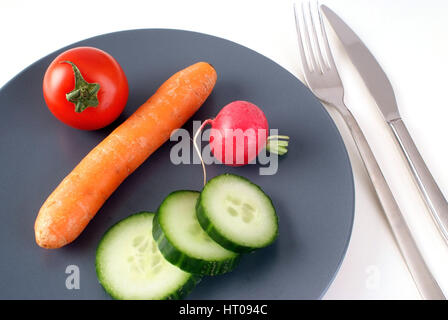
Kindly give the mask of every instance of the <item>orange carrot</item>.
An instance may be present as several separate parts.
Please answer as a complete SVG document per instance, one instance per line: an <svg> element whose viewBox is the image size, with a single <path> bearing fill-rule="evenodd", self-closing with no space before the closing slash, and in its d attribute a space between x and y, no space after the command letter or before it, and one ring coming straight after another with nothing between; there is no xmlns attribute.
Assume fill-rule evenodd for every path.
<svg viewBox="0 0 448 320"><path fill-rule="evenodd" d="M152 97L141 106L124 122L90 152L85 157L57 187L43 204L35 222L35 235L37 244L44 248L59 248L71 242L77 238L104 203L122 182L135 170L158 148L169 138L172 131L182 126L198 109L210 94L215 84L217 76L215 70L209 63L199 62L173 75L160 87Z"/></svg>

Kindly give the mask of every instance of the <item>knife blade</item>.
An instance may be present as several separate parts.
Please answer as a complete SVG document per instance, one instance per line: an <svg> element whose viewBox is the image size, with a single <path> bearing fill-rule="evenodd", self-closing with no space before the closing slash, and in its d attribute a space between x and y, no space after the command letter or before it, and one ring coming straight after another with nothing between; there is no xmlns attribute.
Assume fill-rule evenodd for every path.
<svg viewBox="0 0 448 320"><path fill-rule="evenodd" d="M331 9L322 4L321 8L345 48L353 63L356 67L371 94L375 100L384 116L387 122L400 118L399 112L394 92L391 83L381 67L375 58L361 40L343 20L336 15Z"/></svg>
<svg viewBox="0 0 448 320"><path fill-rule="evenodd" d="M410 134L400 116L393 88L387 76L375 58L362 41L350 27L335 13L325 5L321 5L321 9L343 45L347 53L360 75L383 115L384 118L391 128L403 154L407 161L422 196L431 213L434 220L440 232L448 243L448 203L424 161L410 135Z"/></svg>

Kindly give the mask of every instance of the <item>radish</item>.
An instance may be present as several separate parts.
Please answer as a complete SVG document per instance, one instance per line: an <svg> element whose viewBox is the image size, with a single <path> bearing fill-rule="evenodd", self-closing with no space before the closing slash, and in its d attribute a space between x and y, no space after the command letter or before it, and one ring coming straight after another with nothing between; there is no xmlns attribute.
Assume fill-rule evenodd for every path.
<svg viewBox="0 0 448 320"><path fill-rule="evenodd" d="M214 119L208 119L204 121L196 133L193 140L196 150L201 158L204 171L204 181L206 180L205 175L205 167L196 144L196 139L198 135L206 125L210 124L212 128L209 141L212 153L221 163L231 166L241 166L253 162L264 147L270 152L282 155L287 152L288 141L289 137L285 136L272 136L268 137L269 126L265 115L261 109L254 104L246 101L234 101L224 106Z"/></svg>

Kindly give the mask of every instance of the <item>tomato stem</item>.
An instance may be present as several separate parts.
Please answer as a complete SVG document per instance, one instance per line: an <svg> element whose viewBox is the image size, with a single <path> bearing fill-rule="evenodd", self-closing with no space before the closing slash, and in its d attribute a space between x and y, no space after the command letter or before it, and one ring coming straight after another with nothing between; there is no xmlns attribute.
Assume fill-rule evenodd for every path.
<svg viewBox="0 0 448 320"><path fill-rule="evenodd" d="M288 151L287 146L288 148L289 142L289 136L281 135L272 135L274 136L269 136L267 140L266 149L271 153L277 154L281 156L287 153Z"/></svg>
<svg viewBox="0 0 448 320"><path fill-rule="evenodd" d="M83 111L89 107L96 107L99 103L97 94L101 86L97 83L89 83L83 78L79 69L73 62L69 61L63 61L60 63L67 63L71 65L74 73L75 81L75 88L70 92L66 94L66 99L70 102L75 103L75 112L79 113Z"/></svg>

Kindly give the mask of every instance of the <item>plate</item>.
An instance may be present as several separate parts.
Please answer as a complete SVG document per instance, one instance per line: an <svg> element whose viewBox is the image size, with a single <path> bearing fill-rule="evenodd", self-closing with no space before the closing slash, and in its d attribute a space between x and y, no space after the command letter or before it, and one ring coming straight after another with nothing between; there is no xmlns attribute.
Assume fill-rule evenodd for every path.
<svg viewBox="0 0 448 320"><path fill-rule="evenodd" d="M144 210L154 211L167 194L178 189L201 189L202 171L200 164L172 164L169 152L176 141L166 143L126 180L108 200L78 239L66 247L56 250L44 250L35 244L33 227L36 215L43 202L58 184L87 153L154 93L157 88L173 73L198 61L207 61L217 69L218 80L214 91L202 107L183 128L192 132L192 120L204 120L215 116L222 107L233 100L249 100L264 109L270 126L291 137L290 153L279 160L277 173L270 175L260 175L258 164L235 168L219 165L208 165L208 177L227 172L243 175L261 186L272 199L279 215L279 237L273 245L243 257L241 263L232 273L204 279L187 298L194 299L318 299L323 295L334 277L344 257L350 238L354 214L354 185L350 162L340 134L323 106L297 78L269 59L236 43L204 34L177 30L143 29L106 34L79 42L43 58L30 66L5 85L0 91L2 114L0 118L0 256L0 299L108 299L107 295L97 281L94 264L96 247L103 233L114 223L132 213ZM59 122L47 109L42 94L42 79L47 66L61 52L74 46L95 46L112 54L122 66L128 78L131 93L125 111L116 122L102 130L89 132L73 129ZM73 285L73 270L79 270L79 288Z"/></svg>

